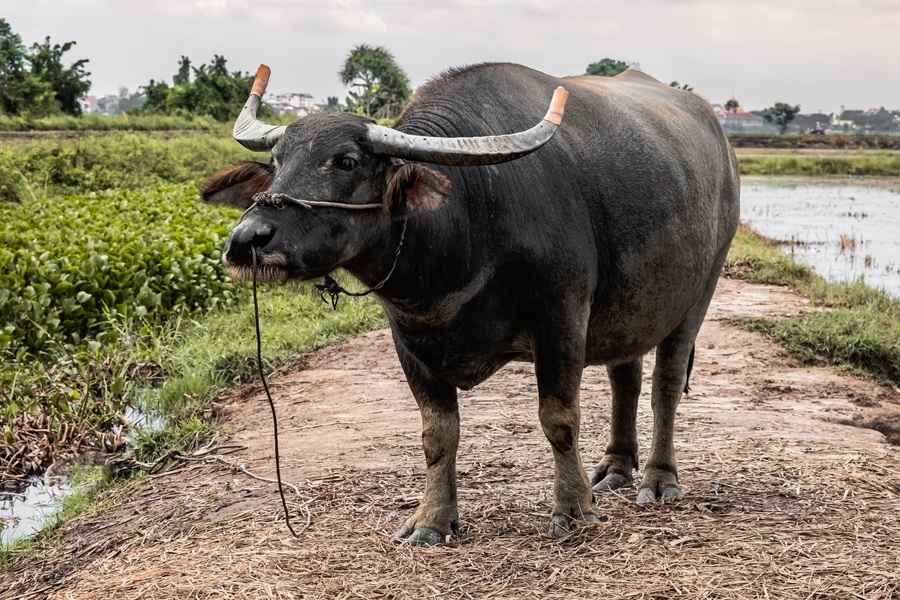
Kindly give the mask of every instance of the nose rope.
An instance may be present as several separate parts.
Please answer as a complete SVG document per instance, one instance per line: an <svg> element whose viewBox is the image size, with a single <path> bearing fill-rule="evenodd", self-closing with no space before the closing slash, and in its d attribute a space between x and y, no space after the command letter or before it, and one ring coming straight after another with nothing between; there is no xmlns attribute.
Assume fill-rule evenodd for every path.
<svg viewBox="0 0 900 600"><path fill-rule="evenodd" d="M382 204L378 203L356 204L327 201L319 201L297 198L284 193L260 192L252 197L253 202L240 217L241 222L249 212L258 206L265 206L280 209L284 208L286 202L308 209L312 209L316 207L335 208L351 210L367 210L384 208ZM408 220L405 216L402 221L400 240L395 250L392 264L385 277L374 286L361 292L352 292L343 288L331 275L325 275L322 283L314 285L323 301L330 303L335 311L341 294L353 297L363 297L381 289L385 286L396 269L401 251L405 241ZM255 247L252 247L253 257L255 262ZM254 262L254 279L256 275L256 268Z"/></svg>
<svg viewBox="0 0 900 600"><path fill-rule="evenodd" d="M274 454L277 485L288 529L295 539L299 537L292 524L284 492L281 471L277 413L265 374L262 356L262 340L257 291L258 255L256 247L251 244L252 278L252 294L256 343L256 364L259 377L270 408L273 427ZM384 287L396 269L405 239L407 229L408 219L403 217L400 239L394 253L392 265L384 278L376 285L362 292L351 292L343 288L329 275L325 276L322 284L314 285L325 302L325 293L329 295L333 309L337 308L340 293L355 297L365 296ZM306 207L310 208L323 204L334 205L339 208L348 206L382 207L378 204L360 205L344 205L340 203L316 203ZM254 203L241 218L261 201L254 198ZM306 202L298 200L288 197L291 201Z"/></svg>
<svg viewBox="0 0 900 600"><path fill-rule="evenodd" d="M284 208L285 203L289 203L309 209L317 207L330 208L337 208L349 210L366 210L379 209L383 208L383 204L379 203L372 203L358 204L328 201L324 201L312 200L294 197L284 193L262 192L253 195L253 204L248 208L246 212L258 205L265 206L270 206L274 208Z"/></svg>
<svg viewBox="0 0 900 600"><path fill-rule="evenodd" d="M261 332L257 294L257 257L256 248L251 246L252 266L252 292L256 341L256 358L258 373L267 399L270 407L273 426L274 451L277 485L283 508L287 526L293 536L298 539L299 534L295 531L291 523L290 516L285 497L281 474L277 415L276 410L265 375L263 366Z"/></svg>
<svg viewBox="0 0 900 600"><path fill-rule="evenodd" d="M325 275L321 284L315 284L315 288L318 290L323 301L327 301L325 295L329 296L332 308L336 310L341 293L353 297L363 297L381 289L385 286L393 274L398 264L400 254L404 244L408 223L407 218L403 217L400 239L395 250L392 264L386 275L376 285L361 292L352 292L345 289L334 279L329 275Z"/></svg>

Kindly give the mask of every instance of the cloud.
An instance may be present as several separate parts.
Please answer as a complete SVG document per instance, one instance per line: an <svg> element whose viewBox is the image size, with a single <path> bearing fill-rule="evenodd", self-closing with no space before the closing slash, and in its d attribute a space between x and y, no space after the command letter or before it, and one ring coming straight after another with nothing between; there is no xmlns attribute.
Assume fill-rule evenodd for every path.
<svg viewBox="0 0 900 600"><path fill-rule="evenodd" d="M495 60L519 62L558 75L581 72L589 62L608 56L640 62L643 68L660 79L687 82L713 101L735 94L749 107L759 107L781 99L812 109L882 105L900 107L900 83L893 65L900 25L900 2L893 0L613 0L445 0L441 2L402 0L185 0L3 0L4 14L29 43L49 34L56 40L77 39L76 56L89 58L96 92L110 92L122 83L133 88L151 78L171 77L181 53L203 62L216 53L227 56L232 67L251 70L263 60L273 65L273 89L307 91L319 97L344 93L336 74L350 47L362 43L388 46L416 84L450 66Z"/></svg>

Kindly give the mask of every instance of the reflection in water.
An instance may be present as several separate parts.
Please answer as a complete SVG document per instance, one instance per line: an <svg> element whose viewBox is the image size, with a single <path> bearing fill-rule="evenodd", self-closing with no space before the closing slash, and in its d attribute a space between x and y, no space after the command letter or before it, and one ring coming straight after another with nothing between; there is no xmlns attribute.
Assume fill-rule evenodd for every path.
<svg viewBox="0 0 900 600"><path fill-rule="evenodd" d="M65 481L53 481L48 485L43 478L37 477L29 480L29 485L19 494L0 492L0 546L4 546L17 539L29 536L40 530L51 516L58 510L61 502L72 490L71 486Z"/></svg>
<svg viewBox="0 0 900 600"><path fill-rule="evenodd" d="M750 179L743 182L741 194L741 220L760 233L783 244L784 250L830 281L855 281L861 278L871 287L882 288L895 297L900 297L900 195L886 189L856 184L821 182L789 183Z"/></svg>
<svg viewBox="0 0 900 600"><path fill-rule="evenodd" d="M26 538L40 531L60 508L64 499L77 490L65 476L48 476L52 468L45 477L32 477L25 488L16 493L0 491L0 548L16 540ZM138 430L153 431L162 429L165 425L165 419L157 414L149 414L133 407L126 407L124 416L131 425L132 436Z"/></svg>

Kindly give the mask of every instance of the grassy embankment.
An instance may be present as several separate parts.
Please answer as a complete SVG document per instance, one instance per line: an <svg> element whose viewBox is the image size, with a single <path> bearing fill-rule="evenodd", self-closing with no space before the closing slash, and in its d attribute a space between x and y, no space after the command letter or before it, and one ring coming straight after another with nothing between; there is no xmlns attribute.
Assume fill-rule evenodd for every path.
<svg viewBox="0 0 900 600"><path fill-rule="evenodd" d="M165 140L138 134L67 141L37 142L0 150L0 181L12 182L12 201L0 202L0 450L0 487L7 487L58 460L88 450L121 450L123 439L118 431L126 405L158 410L167 416L168 428L142 437L130 446L143 460L152 460L153 453L198 443L211 432L203 417L215 393L252 372L253 341L247 290L229 283L218 259L223 239L238 214L236 210L204 205L196 200L196 180L235 159L249 156L228 139L205 135ZM261 292L266 358L271 363L382 323L374 302L344 302L335 313L304 286L287 286Z"/></svg>
<svg viewBox="0 0 900 600"><path fill-rule="evenodd" d="M832 152L817 154L767 153L765 149L738 149L738 156L741 175L788 176L868 176L891 177L900 176L900 151L864 151Z"/></svg>
<svg viewBox="0 0 900 600"><path fill-rule="evenodd" d="M38 117L23 115L10 115L2 114L0 118L0 132L86 131L165 131L182 130L215 132L224 129L222 124L208 117L190 117L166 115L130 115L124 114L113 116L97 114L85 114L80 116L56 115Z"/></svg>
<svg viewBox="0 0 900 600"><path fill-rule="evenodd" d="M788 286L810 299L814 309L799 316L777 319L759 318L737 320L739 324L750 329L763 332L775 339L793 355L806 362L825 362L868 374L896 386L900 384L900 303L883 292L868 287L861 283L829 283L783 253L776 245L742 226L729 253L726 270L728 276L754 282Z"/></svg>

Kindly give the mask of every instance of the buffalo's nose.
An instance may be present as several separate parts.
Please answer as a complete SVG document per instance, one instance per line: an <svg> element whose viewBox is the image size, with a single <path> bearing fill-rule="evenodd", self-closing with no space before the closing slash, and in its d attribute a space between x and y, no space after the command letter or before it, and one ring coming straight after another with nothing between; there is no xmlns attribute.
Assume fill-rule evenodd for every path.
<svg viewBox="0 0 900 600"><path fill-rule="evenodd" d="M271 225L257 221L249 220L241 223L233 230L226 244L224 255L229 264L251 264L251 248L263 249L275 236L275 228Z"/></svg>

